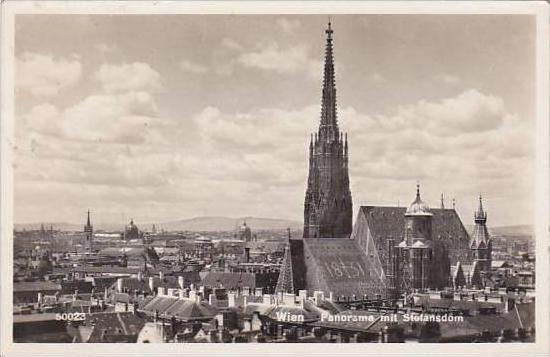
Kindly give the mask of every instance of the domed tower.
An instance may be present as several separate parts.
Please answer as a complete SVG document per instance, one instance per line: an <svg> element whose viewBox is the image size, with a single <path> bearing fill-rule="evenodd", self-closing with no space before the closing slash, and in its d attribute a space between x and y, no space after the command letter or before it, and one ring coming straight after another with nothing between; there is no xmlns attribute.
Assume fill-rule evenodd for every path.
<svg viewBox="0 0 550 357"><path fill-rule="evenodd" d="M139 239L140 236L138 227L135 225L133 219L131 219L131 221L129 225L125 227L125 230L124 239L127 240Z"/></svg>
<svg viewBox="0 0 550 357"><path fill-rule="evenodd" d="M252 240L252 234L251 229L247 224L246 222L243 222L243 224L240 228L239 226L239 239L244 240L242 241L248 242Z"/></svg>
<svg viewBox="0 0 550 357"><path fill-rule="evenodd" d="M405 290L423 290L434 286L434 281L432 273L433 258L432 249L432 215L428 205L421 200L419 186L417 183L416 197L405 213L405 236L403 240L396 248L395 254L392 254L393 262L392 266L395 273L394 277L395 281L392 285L392 289Z"/></svg>
<svg viewBox="0 0 550 357"><path fill-rule="evenodd" d="M491 269L492 242L486 225L487 219L487 212L483 208L482 196L480 194L479 201L479 205L478 209L474 214L475 226L472 235L472 239L470 247L473 254L473 259L480 267L480 271L487 273L490 273Z"/></svg>
<svg viewBox="0 0 550 357"><path fill-rule="evenodd" d="M425 244L430 244L426 241L432 241L432 218L433 216L428 205L421 200L419 188L419 184L417 184L417 188L416 197L405 213L405 238L408 246L410 246L419 241Z"/></svg>

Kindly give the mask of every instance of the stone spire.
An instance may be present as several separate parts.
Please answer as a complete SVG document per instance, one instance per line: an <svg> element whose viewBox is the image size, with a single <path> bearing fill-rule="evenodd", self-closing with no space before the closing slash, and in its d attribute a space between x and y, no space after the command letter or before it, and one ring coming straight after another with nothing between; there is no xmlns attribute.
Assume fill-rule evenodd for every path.
<svg viewBox="0 0 550 357"><path fill-rule="evenodd" d="M477 247L481 247L482 248L486 247L490 239L490 235L489 234L486 226L487 218L487 214L483 208L482 196L480 194L479 199L479 203L478 210L474 214L475 227L472 236L472 248Z"/></svg>
<svg viewBox="0 0 550 357"><path fill-rule="evenodd" d="M332 38L333 31L330 21L326 30L327 37L326 41L324 75L322 95L321 115L319 129L310 142L309 149L309 172L307 188L304 206L304 238L348 238L352 230L352 200L349 188L348 159L348 150L347 135L339 131L337 120L336 99L333 47Z"/></svg>
<svg viewBox="0 0 550 357"><path fill-rule="evenodd" d="M330 141L338 140L339 132L337 121L336 98L336 92L334 66L332 36L333 32L330 21L328 27L325 31L327 35L325 54L324 75L322 93L321 121L319 129L319 139L322 141L332 142Z"/></svg>
<svg viewBox="0 0 550 357"><path fill-rule="evenodd" d="M87 221L85 226L84 227L84 240L83 244L84 248L87 252L91 252L93 247L93 226L91 225L90 214L90 210L88 210L87 213Z"/></svg>
<svg viewBox="0 0 550 357"><path fill-rule="evenodd" d="M275 291L277 293L281 292L294 294L293 272L292 263L291 245L290 236L290 230L288 227L288 241L285 250L283 261L279 275L278 280Z"/></svg>
<svg viewBox="0 0 550 357"><path fill-rule="evenodd" d="M487 212L483 208L482 196L480 194L479 199L479 205L478 209L474 214L475 226L471 236L472 238L470 246L473 252L474 258L474 262L477 261L480 266L480 270L488 273L491 271L492 251L492 242L486 225L487 219Z"/></svg>

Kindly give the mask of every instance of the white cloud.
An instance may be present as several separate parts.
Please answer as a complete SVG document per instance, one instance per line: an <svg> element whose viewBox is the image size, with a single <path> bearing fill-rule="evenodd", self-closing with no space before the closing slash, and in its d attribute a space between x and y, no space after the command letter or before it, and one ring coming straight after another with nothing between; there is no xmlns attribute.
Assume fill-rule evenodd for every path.
<svg viewBox="0 0 550 357"><path fill-rule="evenodd" d="M236 206L242 215L260 212L273 216L287 217L300 213L307 175L307 152L310 133L317 130L319 123L319 104L313 104L294 111L272 108L257 109L246 112L225 112L215 107L207 107L191 118L168 124L157 117L154 99L149 93L130 92L113 95L96 94L62 112L47 104L32 109L28 116L35 119L32 126L35 133L45 129L53 118L57 118L66 137L62 138L33 134L24 141L18 140L27 155L18 155L18 178L48 182L65 182L69 185L79 185L94 193L96 186L100 193L94 200L113 203L113 207L129 209L121 201L130 204L146 203L155 207L155 214L172 214L166 207L177 207L182 216L233 212ZM436 206L441 190L462 200L476 199L467 195L473 189L492 197L504 191L511 195L527 187L533 151L529 144L533 131L519 118L507 112L499 98L472 89L453 97L431 102L426 100L398 109L393 115L373 116L358 112L352 107L339 108L340 129L349 132L350 154L350 177L355 205L368 204L395 204L399 198L404 205L414 198L414 180L421 179L424 199ZM185 130L189 139L180 140ZM455 119L462 124L453 125L450 119ZM177 206L184 200L187 206Z"/></svg>
<svg viewBox="0 0 550 357"><path fill-rule="evenodd" d="M94 46L97 51L103 54L106 54L111 53L115 51L115 46L106 44L107 43L99 43Z"/></svg>
<svg viewBox="0 0 550 357"><path fill-rule="evenodd" d="M109 93L117 93L131 91L154 91L161 88L160 74L147 63L135 62L133 63L124 63L116 65L108 64L102 65L99 70L95 73L95 78L101 83L103 90Z"/></svg>
<svg viewBox="0 0 550 357"><path fill-rule="evenodd" d="M197 73L200 74L208 72L208 68L207 67L200 64L194 63L190 61L186 60L182 60L180 63L180 69L185 72Z"/></svg>
<svg viewBox="0 0 550 357"><path fill-rule="evenodd" d="M52 97L73 86L79 81L82 75L82 66L78 58L65 58L63 57L55 58L51 55L28 52L24 52L16 61L16 75L15 77L16 87L33 95L39 97Z"/></svg>
<svg viewBox="0 0 550 357"><path fill-rule="evenodd" d="M322 69L322 61L313 58L309 56L308 49L306 45L298 45L285 48L280 48L277 43L271 42L258 51L243 54L237 59L240 63L248 67L277 72L278 73L304 73L309 77L313 79L318 79Z"/></svg>
<svg viewBox="0 0 550 357"><path fill-rule="evenodd" d="M457 86L461 84L462 80L457 76L451 74L445 73L440 73L433 76L435 80L450 86Z"/></svg>
<svg viewBox="0 0 550 357"><path fill-rule="evenodd" d="M296 19L292 20L284 17L277 20L277 25L282 28L284 32L290 33L290 34L297 30L301 25L300 21Z"/></svg>
<svg viewBox="0 0 550 357"><path fill-rule="evenodd" d="M371 77L372 77L372 80L376 83L382 83L386 82L386 80L385 76L378 72L374 72Z"/></svg>
<svg viewBox="0 0 550 357"><path fill-rule="evenodd" d="M224 48L232 50L239 50L243 48L243 46L239 43L233 39L231 38L225 37L227 38L223 38L221 44Z"/></svg>

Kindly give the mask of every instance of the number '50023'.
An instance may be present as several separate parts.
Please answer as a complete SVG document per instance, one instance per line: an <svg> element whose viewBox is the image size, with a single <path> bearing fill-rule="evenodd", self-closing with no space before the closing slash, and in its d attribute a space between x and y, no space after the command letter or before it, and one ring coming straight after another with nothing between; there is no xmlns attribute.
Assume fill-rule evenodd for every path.
<svg viewBox="0 0 550 357"><path fill-rule="evenodd" d="M73 321L84 321L85 319L85 313L80 313L76 312L78 313L57 313L56 316L56 320Z"/></svg>

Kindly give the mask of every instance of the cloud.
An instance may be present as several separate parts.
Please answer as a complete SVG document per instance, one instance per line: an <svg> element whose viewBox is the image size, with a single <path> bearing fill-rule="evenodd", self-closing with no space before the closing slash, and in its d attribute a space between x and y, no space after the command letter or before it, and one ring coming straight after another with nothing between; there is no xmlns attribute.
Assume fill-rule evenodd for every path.
<svg viewBox="0 0 550 357"><path fill-rule="evenodd" d="M192 117L172 122L158 118L154 96L139 91L115 94L95 94L67 109L61 111L46 103L30 110L26 121L34 134L18 138L19 149L17 174L20 190L28 189L28 182L64 183L69 187L81 187L78 197L87 197L110 210L125 209L137 204L155 208L153 214L172 218L174 208L183 216L206 214L252 214L256 212L272 216L288 217L300 213L307 176L307 157L310 133L319 129L319 105L315 103L298 109L262 108L241 112L224 111L214 106L206 107ZM434 101L423 100L386 115L368 115L348 106L339 108L339 127L348 133L350 149L350 178L355 205L407 203L413 199L415 179L421 179L424 200L437 206L439 193L443 191L462 200L475 199L466 195L474 188L491 197L503 192L512 195L526 188L534 152L528 143L532 142L532 128L518 117L507 111L500 98L471 89L452 97ZM51 136L49 122L56 121L64 137ZM387 188L382 193L380 184Z"/></svg>
<svg viewBox="0 0 550 357"><path fill-rule="evenodd" d="M101 84L104 91L108 93L117 93L131 91L155 91L161 88L160 74L147 63L135 62L134 63L110 64L106 64L101 66L94 76Z"/></svg>
<svg viewBox="0 0 550 357"><path fill-rule="evenodd" d="M195 63L191 62L187 60L182 60L180 63L180 69L185 72L195 73L200 74L208 72L208 68L205 66Z"/></svg>
<svg viewBox="0 0 550 357"><path fill-rule="evenodd" d="M226 37L227 38L223 38L221 44L224 48L232 50L239 50L243 48L243 46L233 39Z"/></svg>
<svg viewBox="0 0 550 357"><path fill-rule="evenodd" d="M457 86L461 84L462 80L457 76L445 73L441 73L434 75L434 79L437 81L450 86Z"/></svg>
<svg viewBox="0 0 550 357"><path fill-rule="evenodd" d="M254 52L245 53L239 56L238 60L243 66L281 73L288 73L292 74L299 73L304 73L313 79L318 79L321 72L322 74L322 61L313 58L309 56L307 46L303 45L292 46L285 48L280 48L277 43L273 42L268 44L258 51Z"/></svg>
<svg viewBox="0 0 550 357"><path fill-rule="evenodd" d="M97 51L103 54L106 54L114 52L116 48L115 46L106 44L107 43L99 43L94 46Z"/></svg>
<svg viewBox="0 0 550 357"><path fill-rule="evenodd" d="M65 58L63 57L55 58L51 55L28 52L24 52L20 58L16 59L16 75L15 80L17 88L27 92L37 97L43 97L47 98L52 97L74 86L80 79L82 75L82 65L76 55L71 58Z"/></svg>
<svg viewBox="0 0 550 357"><path fill-rule="evenodd" d="M277 25L287 33L292 33L298 29L301 25L300 21L296 19L292 20L284 17L277 20Z"/></svg>
<svg viewBox="0 0 550 357"><path fill-rule="evenodd" d="M374 82L377 83L382 83L386 82L386 80L385 76L378 72L374 72L371 77Z"/></svg>

